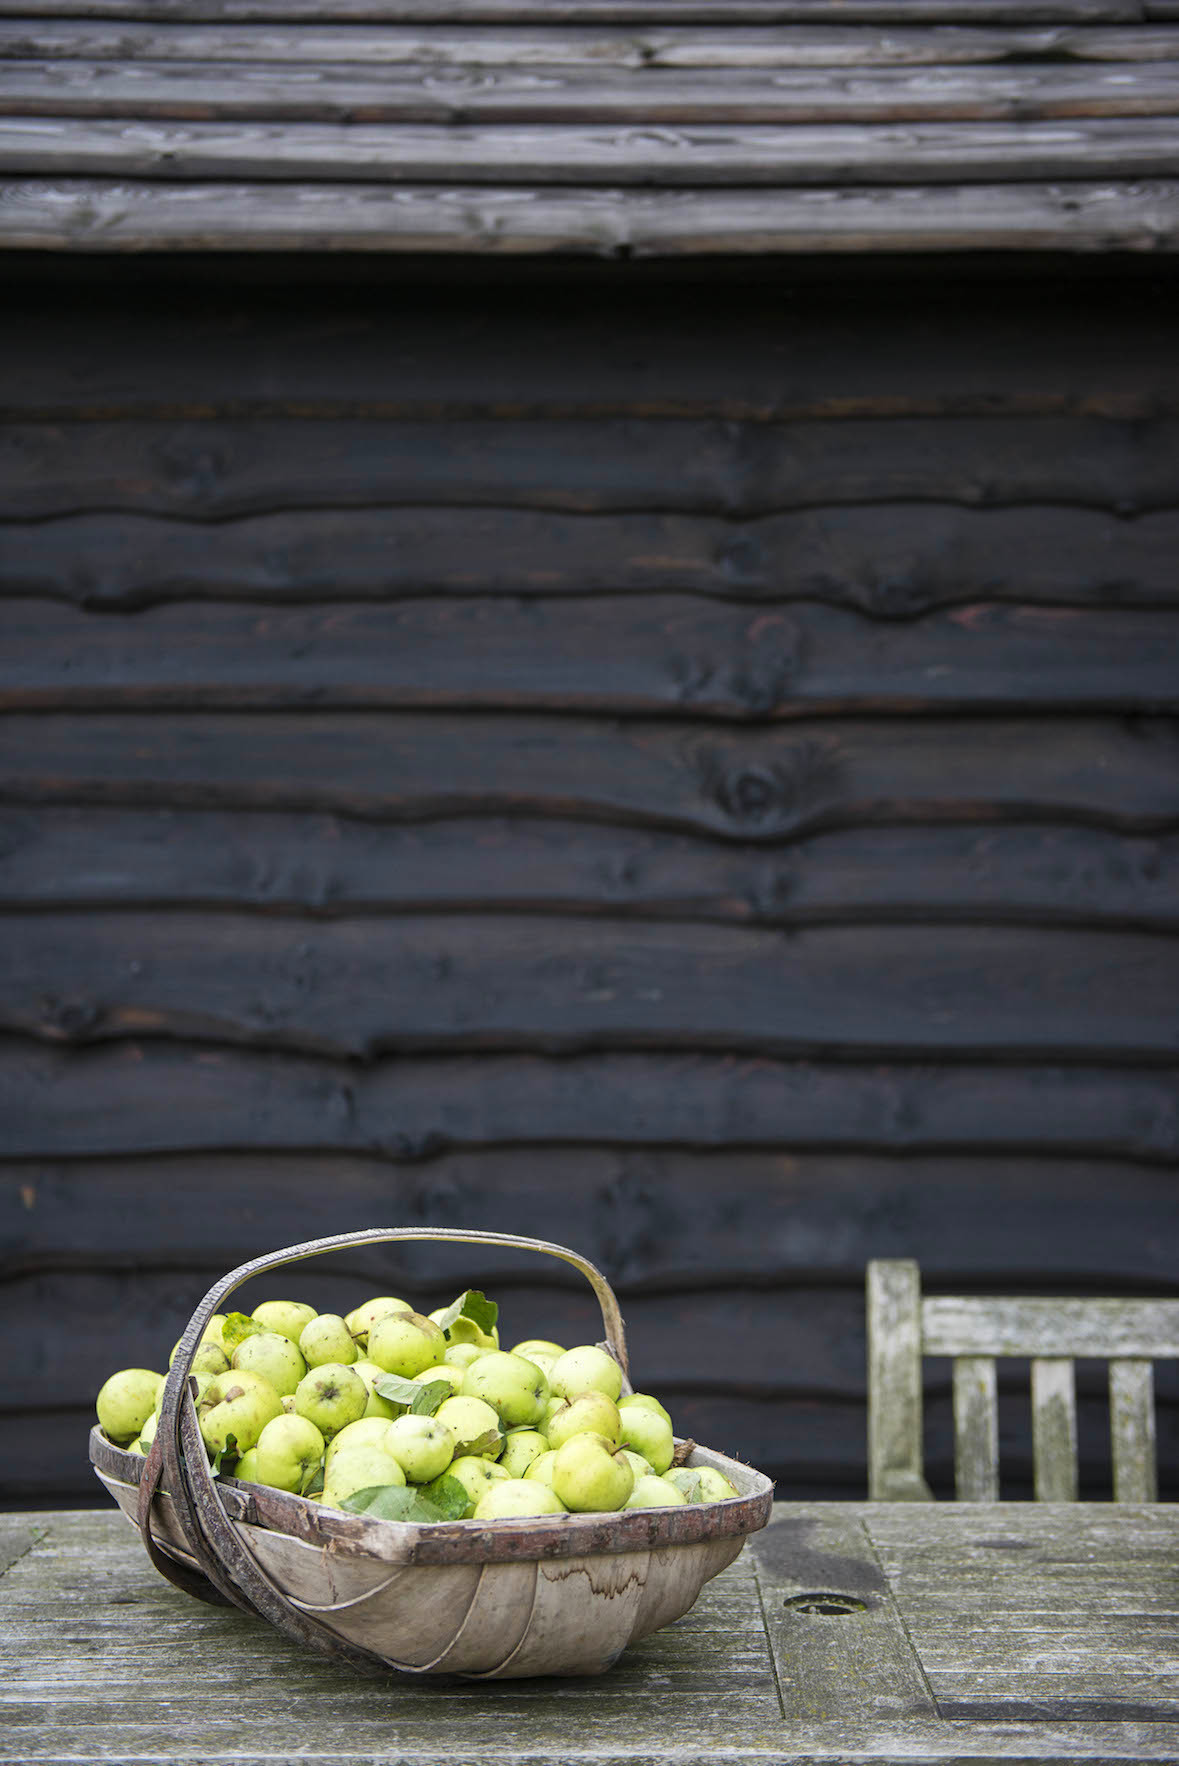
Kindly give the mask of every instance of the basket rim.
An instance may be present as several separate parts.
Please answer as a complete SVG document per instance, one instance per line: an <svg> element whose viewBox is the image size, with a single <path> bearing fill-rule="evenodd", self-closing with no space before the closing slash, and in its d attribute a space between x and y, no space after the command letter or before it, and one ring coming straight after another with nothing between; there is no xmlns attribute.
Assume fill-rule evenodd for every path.
<svg viewBox="0 0 1179 1766"><path fill-rule="evenodd" d="M577 1514L511 1518L494 1521L408 1522L382 1519L329 1508L302 1497L224 1477L217 1480L218 1493L228 1518L286 1534L310 1545L348 1550L394 1564L430 1565L524 1561L664 1548L748 1535L767 1525L775 1491L771 1480L755 1469L706 1447L695 1446L690 1462L712 1465L746 1488L743 1494L714 1503ZM144 1455L112 1444L97 1424L90 1429L89 1458L99 1476L129 1486L139 1485L147 1462Z"/></svg>

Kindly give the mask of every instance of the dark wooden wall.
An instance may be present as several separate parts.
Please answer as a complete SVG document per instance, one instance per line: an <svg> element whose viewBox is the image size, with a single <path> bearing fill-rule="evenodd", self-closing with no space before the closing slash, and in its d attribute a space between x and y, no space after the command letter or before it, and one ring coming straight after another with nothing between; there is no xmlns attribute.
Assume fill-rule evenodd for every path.
<svg viewBox="0 0 1179 1766"><path fill-rule="evenodd" d="M4 1412L24 1446L0 1467L8 1501L90 1498L84 1431L101 1378L125 1363L158 1364L213 1277L264 1248L341 1229L392 1222L507 1228L569 1241L601 1263L622 1294L639 1381L670 1399L683 1429L763 1464L790 1494L864 1490L863 1266L871 1255L915 1255L942 1289L1179 1294L1179 891L1179 275L1156 268L850 264L692 274L419 273L376 266L109 265L8 266L0 370L3 519L0 541L0 1095L4 1213L0 1322ZM275 1285L332 1306L387 1288L435 1305L470 1278L498 1291L510 1336L589 1333L590 1307L562 1273L508 1257L426 1251L304 1271ZM1027 1489L1027 1403L1013 1377L1003 1403L1010 1491ZM948 1487L948 1370L931 1366L928 1426L934 1478ZM1097 1373L1085 1369L1082 1437L1090 1489L1107 1459ZM1162 1438L1175 1485L1179 1392L1163 1377Z"/></svg>

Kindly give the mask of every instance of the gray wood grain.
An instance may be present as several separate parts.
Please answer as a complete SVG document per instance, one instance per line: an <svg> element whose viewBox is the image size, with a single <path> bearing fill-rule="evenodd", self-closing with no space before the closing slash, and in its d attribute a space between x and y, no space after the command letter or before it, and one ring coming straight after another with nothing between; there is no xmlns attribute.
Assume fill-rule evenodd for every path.
<svg viewBox="0 0 1179 1766"><path fill-rule="evenodd" d="M876 1500L927 1501L932 1497L922 1473L922 1400L920 1275L917 1263L910 1259L873 1260L868 1263L866 1297L868 1360L868 1434L869 1496Z"/></svg>
<svg viewBox="0 0 1179 1766"><path fill-rule="evenodd" d="M486 21L515 24L584 23L598 18L649 27L654 22L704 21L724 24L767 21L778 23L853 22L879 24L883 15L891 23L1139 23L1144 16L1167 16L1165 2L1144 7L1141 0L888 0L887 12L882 14L881 0L333 0L333 19L470 25ZM323 0L155 0L152 17L206 22L322 20ZM40 0L36 11L43 16L143 19L143 0ZM0 15L27 15L30 0L1 0Z"/></svg>
<svg viewBox="0 0 1179 1766"><path fill-rule="evenodd" d="M702 1766L717 1755L751 1766L771 1756L809 1762L987 1763L997 1766L1066 1759L1131 1763L1175 1759L1174 1638L1147 1626L1139 1641L1093 1612L1010 1628L1007 1652L1015 1670L989 1689L971 1662L983 1662L1000 1624L1053 1584L1055 1556L1074 1542L1094 1575L1111 1572L1123 1597L1145 1603L1171 1579L1177 1538L1174 1517L1141 1508L1110 1512L1015 1505L988 1516L980 1544L979 1511L967 1505L822 1505L817 1509L780 1504L775 1512L785 1578L835 1566L899 1619L911 1648L873 1616L860 1626L860 1645L821 1645L868 1670L858 1685L834 1686L849 1715L840 1720L784 1715L760 1593L774 1585L749 1553L708 1587L691 1615L630 1651L608 1675L584 1682L465 1685L363 1679L302 1652L242 1614L201 1607L159 1581L122 1516L54 1512L37 1520L45 1535L0 1581L6 1638L15 1646L0 1694L0 1759L20 1763L109 1758L112 1752L161 1766L256 1766L285 1754L335 1766L343 1727L351 1758L384 1756L394 1726L399 1756L414 1766L445 1766L486 1755L535 1766L588 1765L627 1754ZM943 1716L901 1714L914 1656L937 1664L928 1678ZM251 1673L237 1677L231 1709L220 1695L225 1659L249 1659ZM961 1584L960 1566L981 1552L990 1562L986 1586ZM943 1653L936 1621L959 1621L958 1652ZM912 1565L941 1568L939 1588L910 1586ZM1069 1657L1068 1673L1039 1670L1039 1654L1055 1649ZM810 1626L855 1626L856 1619L815 1617ZM0 1537L24 1525L24 1517L4 1517ZM1144 1692L1154 1715L1140 1716Z"/></svg>
<svg viewBox="0 0 1179 1766"><path fill-rule="evenodd" d="M979 1299L929 1295L922 1301L922 1339L926 1355L984 1354L1035 1357L1158 1357L1179 1355L1179 1302L1133 1299L1084 1300L1058 1299Z"/></svg>
<svg viewBox="0 0 1179 1766"><path fill-rule="evenodd" d="M1153 1365L1149 1359L1114 1357L1109 1366L1110 1405L1110 1426L1115 1500L1122 1502L1151 1502L1157 1499L1157 1489Z"/></svg>
<svg viewBox="0 0 1179 1766"><path fill-rule="evenodd" d="M821 187L968 183L977 181L1166 178L1175 168L1176 127L1172 117L1075 117L1071 113L1050 121L948 122L871 125L839 122L776 124L670 122L661 126L498 123L491 126L411 124L392 119L384 126L284 121L189 122L16 115L0 120L0 169L7 174L185 179L302 180L360 179L391 184L587 185L604 183L664 187ZM6 94L0 63L0 101L18 113L28 110L22 93Z"/></svg>
<svg viewBox="0 0 1179 1766"><path fill-rule="evenodd" d="M820 1506L773 1521L746 1550L754 1565L785 1718L822 1723L845 1720L935 1717L937 1706L864 1525L841 1510Z"/></svg>
<svg viewBox="0 0 1179 1766"><path fill-rule="evenodd" d="M1076 1500L1078 1479L1077 1464L1075 1372L1073 1360L1068 1357L1038 1355L1032 1358L1031 1383L1036 1500L1051 1502L1071 1502Z"/></svg>
<svg viewBox="0 0 1179 1766"><path fill-rule="evenodd" d="M470 252L489 256L573 252L608 258L751 253L1094 250L1169 251L1179 248L1179 186L1168 180L995 184L789 191L697 193L586 189L562 193L453 184L442 190L360 184L264 185L231 181L170 185L151 181L11 178L0 186L0 247L85 251L173 250Z"/></svg>
<svg viewBox="0 0 1179 1766"><path fill-rule="evenodd" d="M954 1359L953 1384L955 1446L955 1479L957 1500L973 1502L996 1502L999 1496L998 1465L998 1417L995 1361L991 1357L959 1356Z"/></svg>
<svg viewBox="0 0 1179 1766"><path fill-rule="evenodd" d="M649 129L654 125L726 125L1019 120L1088 117L1170 117L1179 109L1179 60L1135 63L1132 74L1099 62L958 67L915 72L907 67L752 70L736 67L596 72L544 69L543 76L513 67L465 68L397 67L393 78L328 64L292 81L267 63L73 61L0 61L0 101L8 115L31 117L204 117L224 123L272 120L467 123L617 124Z"/></svg>
<svg viewBox="0 0 1179 1766"><path fill-rule="evenodd" d="M665 24L656 6L648 23L635 21L625 27L468 24L399 25L358 22L336 27L319 18L305 24L222 24L212 17L205 24L159 23L149 18L121 24L104 23L93 17L56 20L39 15L0 25L0 58L39 59L277 63L302 65L348 64L357 74L376 65L416 64L420 67L559 67L601 69L872 67L989 63L1053 57L1063 60L1133 62L1175 59L1176 37L1163 26L1070 24L898 25L885 31L838 23L795 23L790 30L722 21L712 27Z"/></svg>

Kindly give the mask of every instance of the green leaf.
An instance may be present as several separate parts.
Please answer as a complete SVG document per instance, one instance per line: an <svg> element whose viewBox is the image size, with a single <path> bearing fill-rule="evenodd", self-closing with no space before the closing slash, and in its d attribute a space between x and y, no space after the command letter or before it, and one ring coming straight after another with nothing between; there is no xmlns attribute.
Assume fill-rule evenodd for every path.
<svg viewBox="0 0 1179 1766"><path fill-rule="evenodd" d="M323 1491L325 1479L324 1467L322 1463L303 1491L303 1495L314 1495Z"/></svg>
<svg viewBox="0 0 1179 1766"><path fill-rule="evenodd" d="M383 1374L374 1383L373 1388L378 1395L406 1410L411 1410L419 1395L427 1389L416 1382L391 1374Z"/></svg>
<svg viewBox="0 0 1179 1766"><path fill-rule="evenodd" d="M426 1487L386 1485L366 1487L343 1500L341 1506L345 1511L397 1521L431 1523L462 1518L470 1498L458 1481L443 1475Z"/></svg>
<svg viewBox="0 0 1179 1766"><path fill-rule="evenodd" d="M411 1413L416 1415L433 1416L446 1398L454 1395L452 1387L448 1381L433 1381L417 1385L419 1396L412 1401Z"/></svg>
<svg viewBox="0 0 1179 1766"><path fill-rule="evenodd" d="M470 1440L457 1442L454 1451L454 1457L469 1456L478 1457L503 1440L499 1429L490 1429Z"/></svg>
<svg viewBox="0 0 1179 1766"><path fill-rule="evenodd" d="M263 1333L264 1327L257 1321L248 1315L238 1312L228 1314L221 1328L222 1339L231 1357L234 1349L243 1341L250 1336Z"/></svg>
<svg viewBox="0 0 1179 1766"><path fill-rule="evenodd" d="M437 1321L443 1331L449 1333L451 1326L461 1317L471 1320L481 1332L489 1335L497 1322L498 1306L478 1290L467 1290L444 1311Z"/></svg>

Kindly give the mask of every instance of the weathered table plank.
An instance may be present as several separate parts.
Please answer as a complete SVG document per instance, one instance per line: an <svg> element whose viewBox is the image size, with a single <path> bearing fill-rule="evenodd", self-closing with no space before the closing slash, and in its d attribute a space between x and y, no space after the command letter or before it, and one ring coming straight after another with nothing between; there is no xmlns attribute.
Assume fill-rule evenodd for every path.
<svg viewBox="0 0 1179 1766"><path fill-rule="evenodd" d="M603 1679L486 1683L363 1677L298 1649L257 1621L189 1601L155 1575L122 1517L106 1512L0 1516L0 1622L11 1659L0 1689L0 1762L113 1761L250 1765L297 1759L323 1766L391 1758L417 1766L451 1766L485 1755L499 1762L664 1762L695 1766L720 1752L731 1762L891 1762L1174 1761L1179 1759L1179 1513L1156 1506L780 1505L771 1524L679 1623L643 1642ZM836 1612L839 1597L863 1610ZM1079 1591L1053 1608L1045 1598Z"/></svg>

